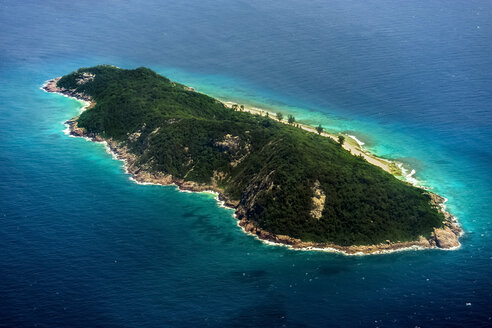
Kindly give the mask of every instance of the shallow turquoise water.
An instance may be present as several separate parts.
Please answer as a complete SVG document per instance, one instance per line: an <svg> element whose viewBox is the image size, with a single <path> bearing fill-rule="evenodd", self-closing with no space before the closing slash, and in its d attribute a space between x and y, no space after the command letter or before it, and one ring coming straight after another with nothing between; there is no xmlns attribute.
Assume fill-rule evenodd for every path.
<svg viewBox="0 0 492 328"><path fill-rule="evenodd" d="M492 287L489 281L492 270L491 217L490 213L492 153L489 144L492 121L491 7L487 1L460 3L384 1L353 2L339 1L230 2L215 0L206 3L195 1L185 3L89 1L81 3L0 1L0 250L0 327L102 326L106 327L201 326L490 326ZM78 67L106 63L124 67L148 66L169 77L217 97L293 113L297 119L336 131L347 131L364 141L369 149L382 156L397 159L416 170L421 181L449 199L448 206L459 218L466 232L460 251L411 251L378 256L352 257L327 253L293 251L266 245L240 231L230 211L219 207L211 195L180 193L174 187L142 186L131 182L118 161L113 160L101 145L65 136L63 122L77 114L79 102L39 90L45 80L68 73Z"/></svg>

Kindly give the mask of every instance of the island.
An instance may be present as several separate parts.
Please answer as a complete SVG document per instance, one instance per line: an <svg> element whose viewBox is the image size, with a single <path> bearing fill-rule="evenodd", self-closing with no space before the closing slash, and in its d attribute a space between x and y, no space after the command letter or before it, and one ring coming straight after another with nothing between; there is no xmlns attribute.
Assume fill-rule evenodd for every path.
<svg viewBox="0 0 492 328"><path fill-rule="evenodd" d="M46 90L89 102L87 108L78 116L66 122L72 135L106 143L117 158L123 160L127 171L136 182L166 185L176 184L181 190L198 192L214 191L223 205L234 209L238 224L244 231L270 243L285 245L297 249L314 249L336 251L348 254L371 254L405 249L428 248L454 249L460 246L459 239L462 231L455 217L446 211L443 197L396 178L394 164L371 155L345 142L343 137L323 132L321 127L315 128L297 123L292 116L287 119L234 104L227 104L160 75L147 68L123 69L108 65L82 69L49 81L42 87Z"/></svg>

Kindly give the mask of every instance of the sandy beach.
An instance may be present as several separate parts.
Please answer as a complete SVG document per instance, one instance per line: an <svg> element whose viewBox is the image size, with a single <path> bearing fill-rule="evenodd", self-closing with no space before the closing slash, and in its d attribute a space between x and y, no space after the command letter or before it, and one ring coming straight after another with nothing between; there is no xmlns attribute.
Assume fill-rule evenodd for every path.
<svg viewBox="0 0 492 328"><path fill-rule="evenodd" d="M343 135L345 138L343 148L349 151L356 156L362 156L370 163L381 168L386 171L394 175L402 176L402 171L398 167L396 163L378 157L363 149L357 139L352 136L343 134L334 134L322 131L321 136L328 137L338 142L338 136ZM259 108L244 106L244 111L256 115L264 116L267 114L273 119L285 124L289 124L286 119L278 120L275 113ZM293 124L304 130L317 134L316 127L297 122ZM225 106L232 109L233 105L238 105L234 102L224 101Z"/></svg>

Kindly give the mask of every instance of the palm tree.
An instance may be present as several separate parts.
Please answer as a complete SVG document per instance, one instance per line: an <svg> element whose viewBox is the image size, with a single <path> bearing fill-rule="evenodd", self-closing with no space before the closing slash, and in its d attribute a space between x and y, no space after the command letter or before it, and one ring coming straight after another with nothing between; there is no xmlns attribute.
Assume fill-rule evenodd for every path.
<svg viewBox="0 0 492 328"><path fill-rule="evenodd" d="M323 128L320 124L316 129L316 131L317 131L319 135L323 132Z"/></svg>
<svg viewBox="0 0 492 328"><path fill-rule="evenodd" d="M289 124L293 124L295 121L295 117L293 115L289 115L288 118L288 122Z"/></svg>
<svg viewBox="0 0 492 328"><path fill-rule="evenodd" d="M283 117L283 114L279 112L276 114L277 119L280 121L282 121Z"/></svg>

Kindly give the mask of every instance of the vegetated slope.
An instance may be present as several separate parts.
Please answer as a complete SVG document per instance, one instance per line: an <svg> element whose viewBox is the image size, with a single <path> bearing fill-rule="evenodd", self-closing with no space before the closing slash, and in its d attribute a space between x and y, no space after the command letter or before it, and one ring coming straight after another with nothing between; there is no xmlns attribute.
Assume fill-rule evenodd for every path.
<svg viewBox="0 0 492 328"><path fill-rule="evenodd" d="M124 143L139 158L138 165L145 170L171 174L175 177L200 183L210 183L213 178L230 199L237 200L249 219L258 223L260 227L272 233L286 235L308 241L331 242L340 245L376 244L387 241L408 241L418 239L419 235L429 236L433 228L442 226L443 216L436 208L430 205L430 197L425 191L407 184L361 158L352 155L333 140L278 122L274 119L231 110L218 101L159 75L147 68L127 70L109 66L99 66L91 68L83 68L62 78L56 85L91 96L96 105L83 113L78 120L78 126L89 132ZM318 215L314 214L316 194L318 197Z"/></svg>

